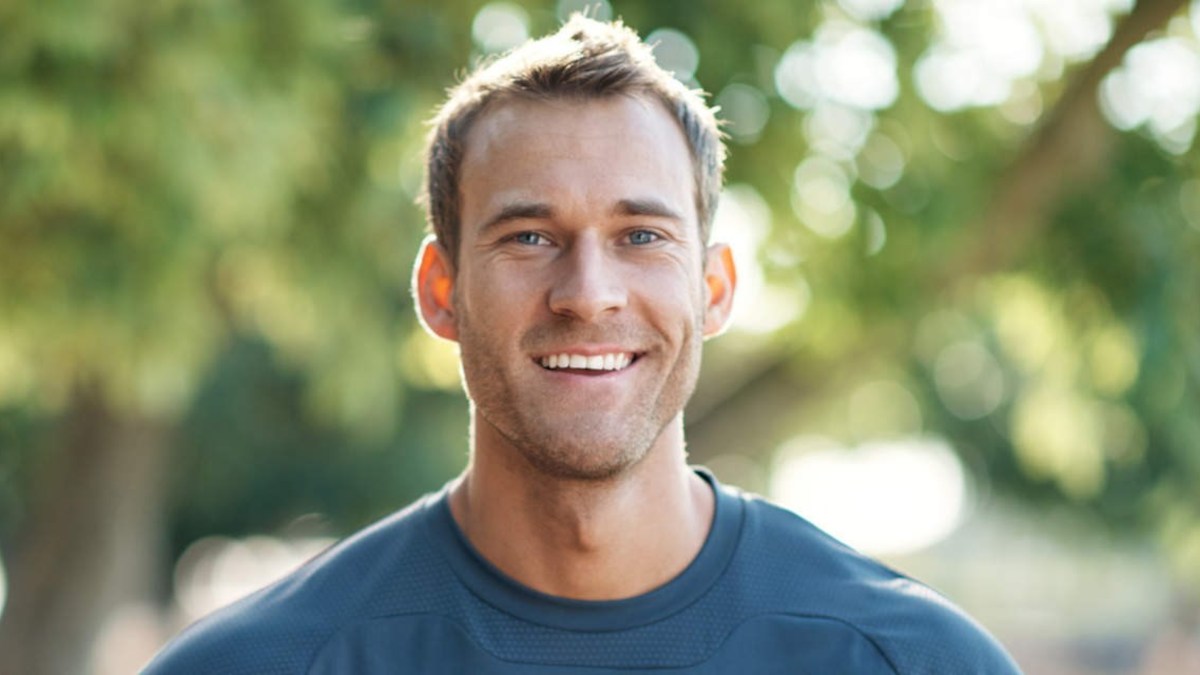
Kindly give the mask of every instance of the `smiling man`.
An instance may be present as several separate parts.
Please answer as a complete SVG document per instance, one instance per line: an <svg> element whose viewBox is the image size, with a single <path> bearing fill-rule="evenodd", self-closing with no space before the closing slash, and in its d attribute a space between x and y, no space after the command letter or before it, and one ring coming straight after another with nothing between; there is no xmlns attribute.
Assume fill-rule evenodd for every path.
<svg viewBox="0 0 1200 675"><path fill-rule="evenodd" d="M725 486L686 463L682 411L698 379L702 339L718 334L728 318L737 276L727 246L706 243L721 182L724 149L713 113L702 101L656 65L648 48L628 29L575 16L554 36L528 44L472 74L454 90L436 118L429 143L427 198L434 235L422 246L414 275L414 292L423 322L432 333L459 344L471 413L471 462L463 474L442 490L334 547L287 578L191 627L149 666L151 673L589 673L612 672L795 673L1015 673L1018 669L990 636L938 594L844 547L796 515Z"/></svg>

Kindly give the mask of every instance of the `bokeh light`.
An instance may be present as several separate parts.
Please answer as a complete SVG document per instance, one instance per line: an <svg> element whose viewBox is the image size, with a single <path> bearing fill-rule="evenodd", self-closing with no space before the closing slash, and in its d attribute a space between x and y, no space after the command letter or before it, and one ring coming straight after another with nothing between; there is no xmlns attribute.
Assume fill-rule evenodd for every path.
<svg viewBox="0 0 1200 675"><path fill-rule="evenodd" d="M1103 486L1105 475L1100 409L1085 397L1058 383L1042 382L1020 394L1015 403L1011 424L1011 432L1018 459L1032 475L1053 479L1067 494L1080 499L1094 496Z"/></svg>
<svg viewBox="0 0 1200 675"><path fill-rule="evenodd" d="M656 59L660 66L673 74L676 79L686 83L692 83L699 64L700 56L699 51L694 42L686 34L671 28L659 28L645 37L644 41L652 47Z"/></svg>
<svg viewBox="0 0 1200 675"><path fill-rule="evenodd" d="M934 366L934 380L939 396L949 411L963 419L978 419L994 412L1004 399L1006 389L1003 371L999 363L988 349L979 341L962 341L946 346L937 357Z"/></svg>
<svg viewBox="0 0 1200 675"><path fill-rule="evenodd" d="M613 13L611 5L607 0L559 0L556 5L556 17L561 21L565 21L574 13L579 12L601 21L607 21L613 19Z"/></svg>
<svg viewBox="0 0 1200 675"><path fill-rule="evenodd" d="M837 4L845 11L858 20L867 21L886 19L904 4L904 0L838 0Z"/></svg>
<svg viewBox="0 0 1200 675"><path fill-rule="evenodd" d="M1104 45L1112 33L1114 15L1128 11L1132 4L1130 0L1062 0L1055 2L1041 2L1037 0L934 0L933 8L938 20L939 34L916 63L913 73L918 93L934 109L947 112L972 107L999 105L1026 91L1019 83L1029 79L1059 78L1064 63L1072 63L1090 57ZM1025 125L1031 122L1025 114L1017 116Z"/></svg>
<svg viewBox="0 0 1200 675"><path fill-rule="evenodd" d="M475 16L472 23L472 37L480 49L486 53L493 53L508 50L526 41L529 37L529 16L522 7L508 2L493 2L482 7Z"/></svg>
<svg viewBox="0 0 1200 675"><path fill-rule="evenodd" d="M870 112L834 103L824 101L816 104L806 117L804 123L805 136L810 146L816 153L835 160L846 161L852 160L862 148L875 124L875 116Z"/></svg>
<svg viewBox="0 0 1200 675"><path fill-rule="evenodd" d="M868 136L855 162L860 181L878 190L884 190L896 184L903 175L906 164L906 160L903 150L888 134L878 131Z"/></svg>
<svg viewBox="0 0 1200 675"><path fill-rule="evenodd" d="M1196 131L1196 117L1200 110L1200 47L1194 39L1169 37L1142 43L1133 47L1126 56L1122 65L1107 76L1101 86L1100 95L1101 107L1110 123L1119 129L1129 130L1145 126L1164 149L1179 154L1190 148Z"/></svg>
<svg viewBox="0 0 1200 675"><path fill-rule="evenodd" d="M175 595L189 622L231 603L277 580L334 543L332 539L318 537L286 540L264 536L253 536L241 540L219 537L203 538L191 544L177 562L175 572Z"/></svg>
<svg viewBox="0 0 1200 675"><path fill-rule="evenodd" d="M920 438L868 443L853 449L843 449L827 439L807 437L795 440L779 449L769 495L780 504L796 512L839 539L860 550L875 555L911 553L940 542L957 528L966 514L968 486L965 472L956 454L940 439Z"/></svg>
<svg viewBox="0 0 1200 675"><path fill-rule="evenodd" d="M891 43L876 31L845 21L831 20L822 24L811 41L799 40L790 45L776 66L774 77L777 90L781 97L792 106L804 109L824 100L863 110L876 110L886 108L894 102L899 92L899 85L896 76L896 55Z"/></svg>
<svg viewBox="0 0 1200 675"><path fill-rule="evenodd" d="M728 121L725 130L734 141L743 144L749 144L757 141L766 125L770 114L770 110L766 96L758 89L750 85L739 83L732 83L723 89L715 100L721 118Z"/></svg>
<svg viewBox="0 0 1200 675"><path fill-rule="evenodd" d="M812 231L823 238L836 239L846 234L855 223L856 207L850 196L850 177L841 165L825 157L812 156L799 163L794 173L792 199L793 208L800 221Z"/></svg>
<svg viewBox="0 0 1200 675"><path fill-rule="evenodd" d="M1061 348L1065 337L1066 330L1061 310L1055 301L1041 285L1028 278L1019 276L998 280L994 285L994 296L992 304L996 333L1001 347L1012 362L1026 372L1031 373L1041 370L1056 348Z"/></svg>
<svg viewBox="0 0 1200 675"><path fill-rule="evenodd" d="M864 211L866 236L864 250L867 256L873 256L881 252L886 245L888 237L886 224L878 212L872 209L867 209Z"/></svg>
<svg viewBox="0 0 1200 675"><path fill-rule="evenodd" d="M1003 101L1009 94L1010 82L989 69L980 55L972 51L958 50L938 45L922 56L915 66L914 74L918 91L924 100L936 110L948 112L972 106L994 105Z"/></svg>

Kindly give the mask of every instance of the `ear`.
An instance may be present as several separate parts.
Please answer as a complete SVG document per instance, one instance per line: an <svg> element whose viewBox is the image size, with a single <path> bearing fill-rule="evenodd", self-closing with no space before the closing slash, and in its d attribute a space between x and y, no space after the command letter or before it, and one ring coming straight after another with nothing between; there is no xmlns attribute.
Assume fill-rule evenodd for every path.
<svg viewBox="0 0 1200 675"><path fill-rule="evenodd" d="M706 286L706 300L704 330L704 338L714 337L722 332L726 327L732 311L733 298L737 280L737 274L732 251L727 244L714 244L708 248L704 277Z"/></svg>
<svg viewBox="0 0 1200 675"><path fill-rule="evenodd" d="M414 267L412 286L421 321L427 331L436 336L452 341L457 341L458 333L453 301L454 281L454 271L450 256L431 234L424 240Z"/></svg>

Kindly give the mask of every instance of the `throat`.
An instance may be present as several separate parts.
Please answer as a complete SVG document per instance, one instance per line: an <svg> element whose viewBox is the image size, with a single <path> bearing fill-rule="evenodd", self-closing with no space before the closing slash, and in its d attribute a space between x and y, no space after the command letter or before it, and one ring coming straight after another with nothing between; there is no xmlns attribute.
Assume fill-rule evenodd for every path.
<svg viewBox="0 0 1200 675"><path fill-rule="evenodd" d="M451 508L461 529L480 554L508 576L537 591L560 597L583 600L612 600L637 596L657 588L681 573L700 551L711 526L715 498L708 483L689 471L673 486L632 484L584 485L557 484L557 489L546 491L524 484L525 491L515 486L504 492L503 507L495 500L473 490L484 487L469 474L451 492Z"/></svg>

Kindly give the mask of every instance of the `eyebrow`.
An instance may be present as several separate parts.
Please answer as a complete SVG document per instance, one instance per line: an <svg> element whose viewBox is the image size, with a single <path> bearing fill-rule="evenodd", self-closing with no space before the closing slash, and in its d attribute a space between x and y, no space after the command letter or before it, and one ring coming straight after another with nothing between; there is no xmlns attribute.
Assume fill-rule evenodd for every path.
<svg viewBox="0 0 1200 675"><path fill-rule="evenodd" d="M682 222L685 218L663 202L654 198L637 198L635 199L623 199L619 201L613 211L615 215L659 217Z"/></svg>
<svg viewBox="0 0 1200 675"><path fill-rule="evenodd" d="M548 203L518 201L506 205L480 226L480 231L484 232L510 221L548 219L553 218L555 211ZM627 198L619 200L611 211L612 215L623 216L643 216L663 218L683 223L684 217L657 198Z"/></svg>
<svg viewBox="0 0 1200 675"><path fill-rule="evenodd" d="M510 221L532 219L547 219L553 217L553 209L547 203L533 202L515 202L504 206L499 212L490 218L481 226L479 231L483 232Z"/></svg>

